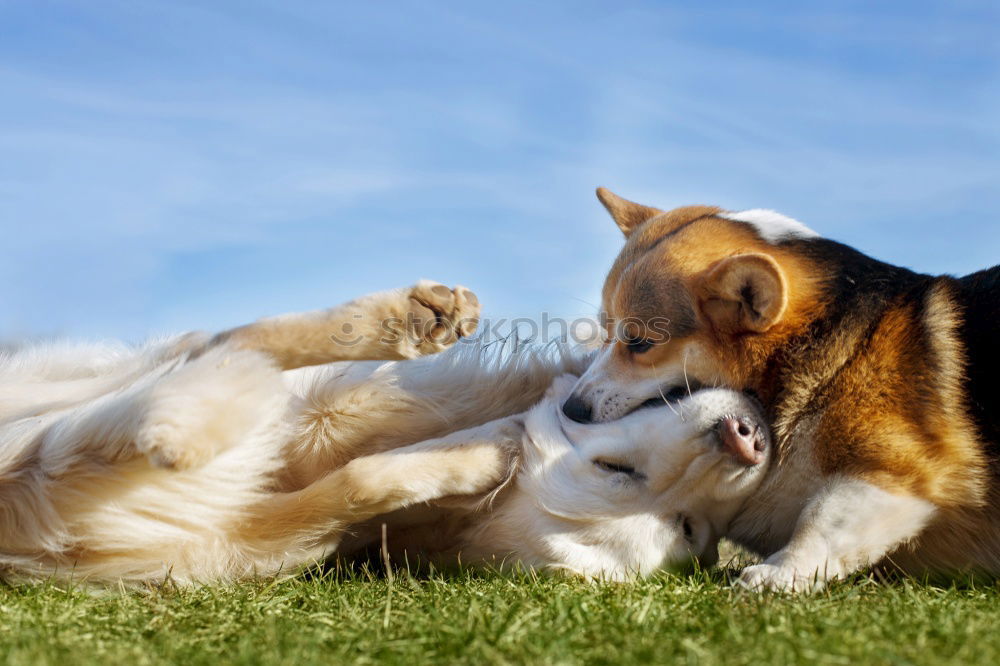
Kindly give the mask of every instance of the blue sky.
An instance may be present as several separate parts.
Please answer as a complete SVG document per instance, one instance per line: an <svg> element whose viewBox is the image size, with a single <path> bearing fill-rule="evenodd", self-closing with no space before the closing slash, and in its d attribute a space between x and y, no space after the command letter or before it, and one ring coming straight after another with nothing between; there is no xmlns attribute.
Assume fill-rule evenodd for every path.
<svg viewBox="0 0 1000 666"><path fill-rule="evenodd" d="M966 272L1000 262L1000 6L994 1L904 2L299 2L288 0L189 2L0 0L0 338L55 335L139 339L148 333L231 326L268 314L326 306L368 291L408 284L421 276L476 288L489 318L593 315L604 273L620 245L620 236L592 195L597 184L660 208L693 203L774 208L886 260L932 272Z"/></svg>

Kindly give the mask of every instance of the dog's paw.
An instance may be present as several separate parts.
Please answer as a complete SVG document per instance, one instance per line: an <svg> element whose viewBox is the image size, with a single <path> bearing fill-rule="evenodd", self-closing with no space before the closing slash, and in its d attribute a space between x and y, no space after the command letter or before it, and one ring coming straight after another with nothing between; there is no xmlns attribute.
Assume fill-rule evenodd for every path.
<svg viewBox="0 0 1000 666"><path fill-rule="evenodd" d="M439 283L423 280L408 290L407 334L411 343L419 355L435 353L455 343L458 339L472 335L478 327L480 308L479 300L473 292L462 286L451 288Z"/></svg>
<svg viewBox="0 0 1000 666"><path fill-rule="evenodd" d="M791 567L763 563L744 568L735 584L745 589L762 592L767 590L792 593L816 591L823 587L822 581L817 575L806 576L799 573Z"/></svg>

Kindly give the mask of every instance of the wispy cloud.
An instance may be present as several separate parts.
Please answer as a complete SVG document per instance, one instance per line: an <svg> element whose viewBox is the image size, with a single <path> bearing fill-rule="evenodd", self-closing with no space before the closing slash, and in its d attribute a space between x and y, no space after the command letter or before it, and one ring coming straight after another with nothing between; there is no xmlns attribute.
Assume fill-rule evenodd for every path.
<svg viewBox="0 0 1000 666"><path fill-rule="evenodd" d="M0 112L0 280L0 335L31 333L138 336L153 330L224 326L267 313L322 305L424 276L474 285L493 316L586 314L620 240L591 196L598 183L661 206L699 202L780 208L821 230L888 259L936 271L968 271L1000 255L1000 224L983 218L999 207L1000 156L997 11L991 3L861 3L834 11L795 3L753 4L621 3L326 3L269 1L206 4L193 2L0 4L0 82L6 97Z"/></svg>

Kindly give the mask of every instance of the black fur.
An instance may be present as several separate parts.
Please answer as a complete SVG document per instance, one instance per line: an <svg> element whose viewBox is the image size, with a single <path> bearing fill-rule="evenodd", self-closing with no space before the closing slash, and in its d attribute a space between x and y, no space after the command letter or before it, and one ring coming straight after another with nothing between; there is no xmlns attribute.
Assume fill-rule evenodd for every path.
<svg viewBox="0 0 1000 666"><path fill-rule="evenodd" d="M960 304L964 311L962 334L968 358L968 365L966 389L971 413L982 436L989 447L994 460L1000 460L1000 347L1000 265L966 276L958 280Z"/></svg>
<svg viewBox="0 0 1000 666"><path fill-rule="evenodd" d="M941 282L951 283L962 317L960 332L967 361L965 396L969 411L974 420L983 445L993 461L1000 463L1000 266L959 278L929 276L879 261L843 244L825 239L788 240L782 245L795 247L798 252L824 265L831 279L826 286L831 303L827 316L817 323L809 337L813 340L821 339L848 320L869 322L874 329L890 305L908 302L924 309L929 289ZM920 350L915 350L925 363L918 376L911 377L914 382L932 385L938 360L934 358L929 344L922 344ZM913 405L909 416L917 423L921 422L920 405ZM916 339L927 340L926 331L920 331Z"/></svg>

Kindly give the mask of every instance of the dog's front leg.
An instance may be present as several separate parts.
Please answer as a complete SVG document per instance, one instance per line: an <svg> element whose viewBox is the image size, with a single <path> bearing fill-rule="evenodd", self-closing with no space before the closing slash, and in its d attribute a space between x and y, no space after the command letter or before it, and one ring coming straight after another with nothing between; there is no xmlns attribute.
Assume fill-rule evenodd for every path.
<svg viewBox="0 0 1000 666"><path fill-rule="evenodd" d="M524 425L522 416L512 416L435 439L381 453L357 458L299 491L277 494L253 507L253 519L247 523L248 538L266 541L268 548L286 548L304 539L321 542L340 529L398 509L448 497L481 495L485 499L512 479L519 457Z"/></svg>
<svg viewBox="0 0 1000 666"><path fill-rule="evenodd" d="M808 502L799 519L789 544L760 564L744 569L737 583L747 588L798 591L820 589L826 581L845 576L878 561L897 546L917 536L937 510L930 502L910 495L892 493L866 481L848 478L836 478Z"/></svg>
<svg viewBox="0 0 1000 666"><path fill-rule="evenodd" d="M421 281L414 286L372 294L326 310L289 314L266 319L217 334L207 346L227 345L264 352L274 358L283 369L351 360L393 360L413 358L441 351L461 338L472 334L477 329L480 305L474 293L460 285L452 288L430 281Z"/></svg>

